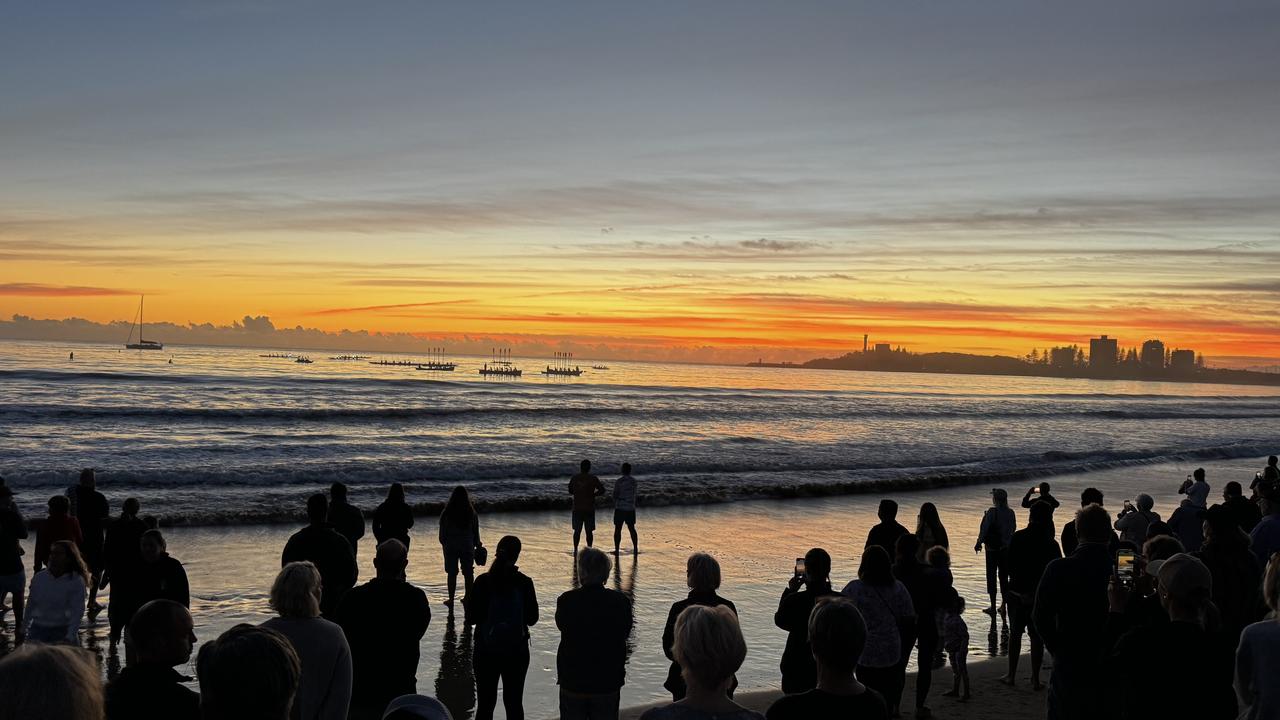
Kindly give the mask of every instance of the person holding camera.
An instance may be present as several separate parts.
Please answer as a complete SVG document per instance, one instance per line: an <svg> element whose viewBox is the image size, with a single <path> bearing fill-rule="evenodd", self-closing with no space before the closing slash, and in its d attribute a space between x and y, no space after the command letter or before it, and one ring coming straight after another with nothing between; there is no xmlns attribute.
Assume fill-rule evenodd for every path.
<svg viewBox="0 0 1280 720"><path fill-rule="evenodd" d="M1154 503L1153 497L1143 493L1137 495L1134 502L1125 501L1122 511L1118 513L1114 528L1120 532L1121 541L1130 543L1133 548L1141 548L1147 537L1148 526L1152 523L1160 521L1160 516L1152 510Z"/></svg>
<svg viewBox="0 0 1280 720"><path fill-rule="evenodd" d="M803 560L803 570L799 566L783 593L774 619L776 627L789 632L780 666L783 692L789 694L805 692L817 686L817 670L808 637L808 626L811 613L817 601L822 598L840 595L831 586L830 577L831 557L824 549L814 548L807 552Z"/></svg>

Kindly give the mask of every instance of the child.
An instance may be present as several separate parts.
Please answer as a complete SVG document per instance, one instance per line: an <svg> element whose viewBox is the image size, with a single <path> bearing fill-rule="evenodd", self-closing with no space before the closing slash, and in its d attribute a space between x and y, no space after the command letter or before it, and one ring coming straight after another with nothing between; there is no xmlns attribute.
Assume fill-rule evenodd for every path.
<svg viewBox="0 0 1280 720"><path fill-rule="evenodd" d="M944 622L944 646L949 654L954 679L952 691L943 694L947 697L958 697L963 701L967 701L971 698L969 677L967 669L967 653L970 639L967 626L962 616L966 601L953 589L950 598L944 602L944 610L946 614ZM963 694L960 693L963 682Z"/></svg>

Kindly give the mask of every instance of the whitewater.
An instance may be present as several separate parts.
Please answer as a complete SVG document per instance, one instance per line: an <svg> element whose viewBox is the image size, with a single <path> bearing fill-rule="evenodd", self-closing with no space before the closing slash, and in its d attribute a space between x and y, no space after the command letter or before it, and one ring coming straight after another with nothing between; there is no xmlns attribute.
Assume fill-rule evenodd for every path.
<svg viewBox="0 0 1280 720"><path fill-rule="evenodd" d="M390 482L405 483L411 502L424 514L436 510L456 483L467 483L485 510L533 509L566 506L565 480L586 457L606 479L629 461L643 480L647 505L686 505L752 498L812 496L1026 479L1158 463L1182 463L1262 456L1280 447L1280 388L989 376L821 371L603 361L609 370L588 370L576 378L542 377L547 360L515 357L522 379L485 380L476 372L486 358L458 357L455 372L433 372L327 359L345 353L308 351L313 365L260 356L270 350L175 346L160 352L125 351L113 345L0 341L0 473L17 492L24 513L37 516L47 496L63 491L84 467L96 468L102 490L115 502L133 495L166 524L210 525L285 521L299 516L304 496L342 480L365 506L376 504Z"/></svg>

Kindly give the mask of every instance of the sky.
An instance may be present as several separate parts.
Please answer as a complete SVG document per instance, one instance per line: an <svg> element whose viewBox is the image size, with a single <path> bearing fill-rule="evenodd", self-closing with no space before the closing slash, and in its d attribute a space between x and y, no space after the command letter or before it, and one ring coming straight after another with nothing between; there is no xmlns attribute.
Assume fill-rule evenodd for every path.
<svg viewBox="0 0 1280 720"><path fill-rule="evenodd" d="M611 356L799 360L861 348L863 336L916 350L1017 354L1109 333L1128 348L1154 337L1228 365L1280 356L1280 5L1272 2L734 2L571 3L89 2L34 3L0 0L0 317L131 321L145 293L148 321L233 327L242 317L269 317L275 327L413 334L450 343L478 337L543 347L607 349Z"/></svg>

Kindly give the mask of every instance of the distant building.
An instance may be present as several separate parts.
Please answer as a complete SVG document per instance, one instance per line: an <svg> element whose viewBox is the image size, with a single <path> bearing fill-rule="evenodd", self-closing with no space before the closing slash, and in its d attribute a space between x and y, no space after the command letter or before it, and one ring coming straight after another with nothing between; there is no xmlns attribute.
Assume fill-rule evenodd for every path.
<svg viewBox="0 0 1280 720"><path fill-rule="evenodd" d="M879 355L886 355L891 352L891 348L890 344L886 343L877 343L874 347L875 353Z"/></svg>
<svg viewBox="0 0 1280 720"><path fill-rule="evenodd" d="M1069 347L1055 347L1050 350L1050 364L1054 367L1058 368L1069 369L1074 366L1077 349L1074 345Z"/></svg>
<svg viewBox="0 0 1280 720"><path fill-rule="evenodd" d="M1172 351L1170 355L1170 361L1169 368L1178 370L1191 370L1195 368L1195 352L1192 350L1178 349Z"/></svg>
<svg viewBox="0 0 1280 720"><path fill-rule="evenodd" d="M1090 340L1089 366L1094 369L1108 369L1113 368L1117 365L1118 353L1118 341L1103 334L1100 338L1094 338Z"/></svg>
<svg viewBox="0 0 1280 720"><path fill-rule="evenodd" d="M1165 347L1162 341L1156 340L1149 340L1143 343L1139 357L1142 365L1151 368L1164 368L1165 364Z"/></svg>

